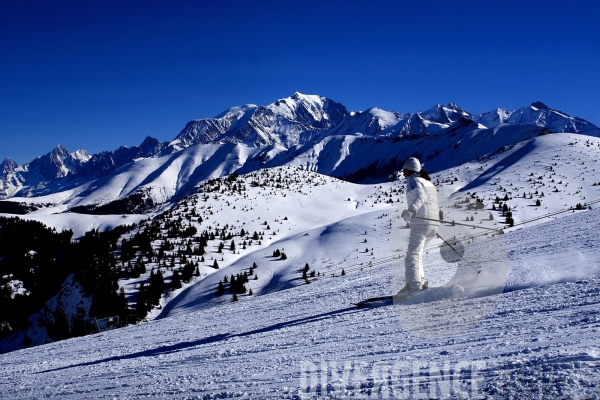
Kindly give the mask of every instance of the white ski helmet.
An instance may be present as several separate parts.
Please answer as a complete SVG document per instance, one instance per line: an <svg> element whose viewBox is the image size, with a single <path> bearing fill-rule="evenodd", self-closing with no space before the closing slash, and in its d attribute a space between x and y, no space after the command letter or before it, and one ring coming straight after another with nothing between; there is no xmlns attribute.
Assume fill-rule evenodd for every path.
<svg viewBox="0 0 600 400"><path fill-rule="evenodd" d="M406 170L416 172L420 172L421 170L421 165L418 159L414 157L410 157L404 164L403 166L403 170Z"/></svg>

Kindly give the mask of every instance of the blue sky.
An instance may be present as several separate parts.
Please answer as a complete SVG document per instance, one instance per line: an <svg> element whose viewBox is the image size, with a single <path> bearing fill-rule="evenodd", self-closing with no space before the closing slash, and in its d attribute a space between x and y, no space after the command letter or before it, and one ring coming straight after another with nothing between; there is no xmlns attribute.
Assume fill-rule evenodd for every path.
<svg viewBox="0 0 600 400"><path fill-rule="evenodd" d="M391 111L416 112L440 103L454 102L473 113L487 112L497 107L513 109L541 100L551 107L600 125L600 11L600 1L455 1L151 1L52 1L4 0L0 4L0 160L7 156L22 164L60 144L73 151L81 147L91 153L139 144L147 135L171 141L189 120L214 116L231 106L249 103L263 105L298 92L327 96L355 111L375 106Z"/></svg>

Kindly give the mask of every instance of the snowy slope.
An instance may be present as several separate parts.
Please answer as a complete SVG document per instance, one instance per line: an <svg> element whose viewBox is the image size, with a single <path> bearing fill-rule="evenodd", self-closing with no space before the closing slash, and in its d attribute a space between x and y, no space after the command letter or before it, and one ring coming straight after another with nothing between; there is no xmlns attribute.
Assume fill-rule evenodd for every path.
<svg viewBox="0 0 600 400"><path fill-rule="evenodd" d="M250 156L260 153L259 149L233 144L201 145L192 146L180 152L155 158L141 158L118 169L112 173L97 179L93 179L73 189L61 191L59 187L53 195L34 197L13 197L11 201L37 204L52 203L50 208L46 207L41 208L37 213L60 212L77 206L106 204L137 192L142 192L148 195L157 204L163 203L182 192L187 194L190 188L203 181L212 177L227 175L233 172L246 162Z"/></svg>
<svg viewBox="0 0 600 400"><path fill-rule="evenodd" d="M454 336L426 339L407 334L392 305L365 309L354 308L350 303L389 291L392 263L375 266L340 277L318 280L313 283L207 309L191 309L153 322L1 355L2 396L9 398L54 397L62 398L141 397L190 398L317 398L327 386L327 398L397 398L406 398L412 392L412 398L513 398L593 398L598 388L599 360L597 329L600 318L598 308L600 281L597 277L600 254L596 245L600 213L595 210L507 234L506 239L511 255L511 272L508 289L489 315L473 328ZM565 256L578 254L581 261L564 266ZM446 380L432 383L435 376Z"/></svg>
<svg viewBox="0 0 600 400"><path fill-rule="evenodd" d="M269 210L280 219L302 210L301 224L282 221L284 225L290 225L283 235L262 252L255 252L234 261L233 266L219 271L206 280L196 285L167 306L169 314L190 307L188 303L200 304L203 308L220 299L214 299L210 290L225 276L246 270L255 262L260 266L262 260L278 248L289 249L290 260L269 263L268 277L282 283L258 282L252 289L259 294L264 288L287 287L298 282L298 257L309 263L339 271L345 265L368 261L397 255L397 250L392 243L405 242L408 230L400 228L395 235L391 235L392 227L398 224L396 211L405 204L402 181L376 185L354 185L341 181L327 183L333 186L334 200L322 186L310 190L311 201L297 210L293 192L275 202L269 194ZM480 160L434 174L432 179L438 186L439 201L446 220L461 221L474 214L459 204L467 197L472 200L475 195L486 205L475 221L486 225L490 216L503 227L505 219L500 209L505 202L509 206L516 224L531 220L540 216L561 211L600 198L600 175L596 175L595 166L599 166L597 155L600 143L596 138L585 139L578 135L545 135L530 140ZM375 246L375 257L364 251L364 246L356 246L353 236L366 231L375 243L368 244L369 249ZM214 218L222 224L250 222L245 215L240 216L231 212ZM323 232L338 232L335 241L322 240ZM269 214L259 202L251 204L259 215ZM356 210L347 207L347 198L356 201ZM548 218L557 218L567 215L561 212ZM209 201L213 208L223 201ZM318 221L315 229L306 223ZM548 220L541 219L527 224L537 224ZM554 184L558 185L557 192L551 192ZM542 206L536 206L536 200L541 200ZM394 204L385 203L390 197ZM496 197L503 200L499 203L495 201ZM548 171L551 165L555 172ZM526 199L520 196L526 192ZM491 211L494 206L499 211ZM384 219L381 214L389 214Z"/></svg>
<svg viewBox="0 0 600 400"><path fill-rule="evenodd" d="M479 368L480 384L489 398L518 397L533 389L532 398L549 398L548 393L594 394L600 358L597 339L600 254L598 244L599 210L566 212L506 230L505 242L496 248L505 253L509 272L503 295L461 300L459 288L450 286L455 270L469 270L468 265L446 263L436 240L428 249L426 272L432 286L427 307L391 305L357 310L350 303L397 289L396 276L409 230L397 216L404 207L403 181L359 186L302 169L279 167L240 177L249 188L242 194L208 190L180 200L168 211L173 219L185 216L193 206L205 220L199 228L226 226L233 230L263 231L262 240L241 249L242 237L236 237L237 250L219 253L211 246L200 269L202 275L180 289L166 294L148 319L161 315L158 320L118 330L1 355L2 396L13 398L49 397L94 398L106 396L137 397L200 397L298 398L303 372L326 364L329 398L354 398L374 391L373 368L395 367L408 377L420 361L426 367ZM495 197L510 206L516 223L599 199L598 138L573 134L535 136L462 165L433 174L445 219L492 228L505 225ZM224 277L247 271L254 262L258 265L248 286L255 292L232 304L230 293L215 298L216 286ZM452 331L429 317L433 309L450 306L460 333L428 339L429 332ZM337 393L334 363L341 368L348 361L350 380L360 384ZM44 215L40 212L27 216L65 226L66 216L84 226L86 217L75 214ZM467 318L475 308L484 314L464 331L456 318ZM144 277L118 281L131 296ZM497 243L481 237L468 246L465 255L483 266L484 262L468 251L478 244ZM431 323L414 326L396 316L408 313ZM477 195L485 205L484 210L469 210L465 201ZM308 286L301 277L304 264L317 273ZM201 159L205 145L185 149ZM507 126L481 132L511 135ZM288 257L285 261L271 256L274 250L284 251ZM460 387L457 372L452 385L456 394ZM546 373L550 381L535 380L538 373ZM459 227L459 238L473 229ZM221 268L211 268L216 258ZM440 232L446 239L453 233ZM166 281L172 273L165 269ZM488 269L481 276L490 278Z"/></svg>
<svg viewBox="0 0 600 400"><path fill-rule="evenodd" d="M510 206L516 222L529 220L538 216L600 199L600 139L573 134L564 135L546 135L514 144L478 160L465 163L460 166L443 171L436 175L436 179L451 187L457 187L454 178L458 179L461 193L476 193L487 206L497 197L503 199L505 195L510 199L505 202ZM540 200L540 206L536 206L536 200Z"/></svg>

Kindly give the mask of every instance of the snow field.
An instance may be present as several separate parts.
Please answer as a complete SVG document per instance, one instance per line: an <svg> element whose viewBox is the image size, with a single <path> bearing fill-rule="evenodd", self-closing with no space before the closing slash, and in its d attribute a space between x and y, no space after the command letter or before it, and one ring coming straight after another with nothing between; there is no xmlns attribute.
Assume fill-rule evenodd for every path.
<svg viewBox="0 0 600 400"><path fill-rule="evenodd" d="M346 275L259 296L252 299L168 317L153 322L1 355L2 396L13 398L50 397L73 398L97 398L107 396L123 398L157 397L180 398L300 398L299 387L303 372L306 383L311 381L309 366L326 367L327 398L377 398L387 390L399 399L406 393L399 387L397 378L379 388L371 373L374 365L398 368L398 373L409 379L415 368L424 368L420 386L404 382L403 388L431 394L427 368L468 368L464 371L453 371L448 398L458 397L457 393L466 393L471 397L504 398L507 394L514 397L544 399L596 393L598 382L599 279L593 275L580 280L526 287L503 294L493 311L477 325L458 335L440 338L419 338L407 333L396 316L393 306L359 309L352 307L351 303L373 295L384 294L390 287L390 264ZM594 211L531 228L560 234L575 240L580 233L575 227L577 222L586 221L597 226L600 214ZM541 245L545 238L523 229L507 235L512 255L526 257L528 248L518 245L524 237L532 241L535 236ZM592 241L598 234L589 231L579 243L579 250L586 252L588 263L598 264L600 253ZM342 379L344 361L351 364L347 382ZM325 393L317 387L304 397L315 398ZM478 391L468 388L472 378L477 378ZM470 376L468 367L478 365L477 376ZM445 398L436 386L432 398ZM546 381L535 377L538 372L546 374ZM522 264L516 262L512 270L517 272ZM317 382L323 379L317 371ZM551 267L560 270L560 263Z"/></svg>
<svg viewBox="0 0 600 400"><path fill-rule="evenodd" d="M249 255L263 262L255 271L260 275L270 263L284 279L271 279L260 295L208 308L204 302L194 303L192 293L219 273L250 266L252 258L242 258L195 285L175 300L168 316L152 322L1 355L2 396L9 398L53 397L72 398L118 397L123 398L156 397L181 398L300 398L299 388L303 378L310 385L315 365L317 381L327 380L327 395L322 387L305 387L307 398L379 398L384 392L399 398L408 393L400 390L398 375L409 378L416 368L442 368L447 364L452 376L447 399L465 392L473 399L478 395L494 398L512 397L545 399L578 394L592 396L598 388L599 353L597 335L600 324L597 267L600 263L598 244L599 209L580 213L530 227L522 227L505 235L511 271L505 293L488 308L489 296L454 303L455 326L476 306L489 313L476 324L456 335L430 338L412 335L397 316L401 306L406 314L423 312L418 303L358 309L351 304L367 297L389 294L397 262L392 261L355 271L298 285L288 279L300 276L301 258L312 264L336 265L328 256L349 257L346 246L358 246L364 237L382 257L395 252L385 239L388 221L383 214L395 215L390 207L311 229L306 237L300 231ZM436 290L452 273L433 249L426 257L426 272ZM371 374L376 367L399 372L381 388ZM431 381L423 371L422 385L403 385L414 395L431 392ZM285 248L292 256L283 262L267 257L273 247ZM422 329L442 329L431 316ZM343 363L350 362L347 381L343 381ZM432 398L444 398L445 393L435 387ZM477 365L478 373L471 375L467 367ZM325 364L327 373L323 379L319 372ZM467 384L477 381L477 392ZM362 256L365 263L371 252ZM295 220L290 211L290 225ZM537 379L538 372L547 378ZM543 263L544 268L531 267Z"/></svg>

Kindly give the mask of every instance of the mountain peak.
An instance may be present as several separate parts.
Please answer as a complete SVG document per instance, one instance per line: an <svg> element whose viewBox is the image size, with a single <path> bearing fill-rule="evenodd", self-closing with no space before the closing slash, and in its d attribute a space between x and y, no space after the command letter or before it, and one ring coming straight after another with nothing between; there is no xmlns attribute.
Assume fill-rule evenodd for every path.
<svg viewBox="0 0 600 400"><path fill-rule="evenodd" d="M159 141L159 140L148 135L145 138L141 144L140 146L142 147L147 146L153 146L160 142Z"/></svg>
<svg viewBox="0 0 600 400"><path fill-rule="evenodd" d="M87 162L91 157L87 151L83 149L79 149L74 152L74 153L70 154L75 158L83 162Z"/></svg>
<svg viewBox="0 0 600 400"><path fill-rule="evenodd" d="M233 106L219 114L212 119L229 118L233 118L231 117L238 114L242 115L248 112L252 112L259 107L254 104L247 104L239 106ZM208 119L204 118L205 119L198 119L194 121L205 121Z"/></svg>
<svg viewBox="0 0 600 400"><path fill-rule="evenodd" d="M462 114L469 114L465 111L457 103L451 102L446 105L446 108L453 110Z"/></svg>
<svg viewBox="0 0 600 400"><path fill-rule="evenodd" d="M18 164L14 161L8 157L4 159L2 163L0 163L0 172L2 175L6 175L8 173L13 172L17 167L18 169Z"/></svg>
<svg viewBox="0 0 600 400"><path fill-rule="evenodd" d="M418 113L423 118L427 120L442 124L448 124L452 123L456 121L462 117L468 117L469 113L465 112L462 108L455 103L448 103L448 105L437 104L429 109Z"/></svg>
<svg viewBox="0 0 600 400"><path fill-rule="evenodd" d="M309 103L322 105L325 101L329 99L319 95L315 95L305 94L298 92L296 92L291 96L286 99L292 99L292 100L308 102ZM284 99L283 99L279 101L286 100Z"/></svg>
<svg viewBox="0 0 600 400"><path fill-rule="evenodd" d="M317 97L321 97L317 95L308 95L301 93L297 91L291 96L291 98L298 99L307 98L312 96Z"/></svg>
<svg viewBox="0 0 600 400"><path fill-rule="evenodd" d="M531 102L531 107L534 107L538 109L549 109L549 107L542 102L540 101L536 101L532 103Z"/></svg>
<svg viewBox="0 0 600 400"><path fill-rule="evenodd" d="M286 147L297 145L313 140L326 130L331 128L343 121L349 113L344 106L328 98L317 95L309 95L295 92L291 96L279 99L272 103L263 106L249 105L233 107L216 117L191 121L169 145L177 150L199 143L241 143L247 145L259 147L276 144Z"/></svg>
<svg viewBox="0 0 600 400"><path fill-rule="evenodd" d="M53 150L51 153L54 154L62 154L69 153L69 150L63 146L59 144L57 144L57 145Z"/></svg>

